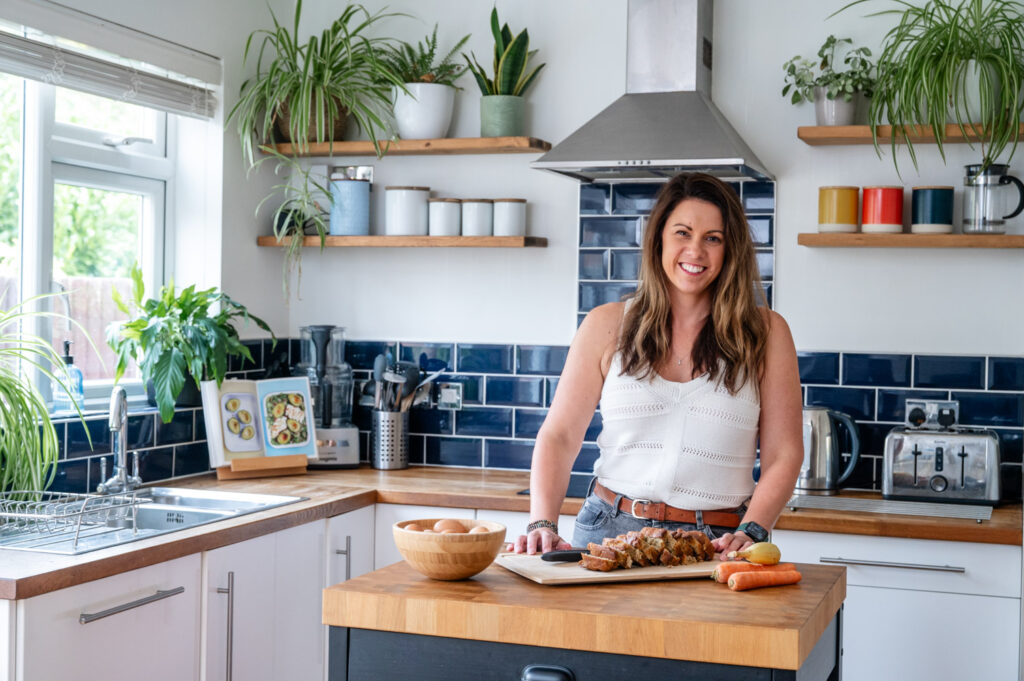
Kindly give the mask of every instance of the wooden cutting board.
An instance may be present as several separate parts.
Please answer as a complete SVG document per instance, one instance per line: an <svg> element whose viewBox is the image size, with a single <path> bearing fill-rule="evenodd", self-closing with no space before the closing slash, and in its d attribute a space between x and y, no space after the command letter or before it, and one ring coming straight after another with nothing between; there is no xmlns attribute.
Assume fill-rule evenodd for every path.
<svg viewBox="0 0 1024 681"><path fill-rule="evenodd" d="M720 561L715 560L680 566L655 566L618 569L607 572L594 571L585 569L576 562L550 562L541 560L540 554L531 554L501 553L495 560L496 564L542 585L569 585L614 582L624 582L700 578L709 578Z"/></svg>

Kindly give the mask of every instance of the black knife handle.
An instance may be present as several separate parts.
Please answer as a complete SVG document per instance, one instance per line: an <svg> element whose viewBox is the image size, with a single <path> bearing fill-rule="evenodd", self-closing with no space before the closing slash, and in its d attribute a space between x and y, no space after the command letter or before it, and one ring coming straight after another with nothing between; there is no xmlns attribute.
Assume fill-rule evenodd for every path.
<svg viewBox="0 0 1024 681"><path fill-rule="evenodd" d="M582 554L587 552L587 549L575 548L551 551L541 554L541 560L549 562L569 562L581 560Z"/></svg>

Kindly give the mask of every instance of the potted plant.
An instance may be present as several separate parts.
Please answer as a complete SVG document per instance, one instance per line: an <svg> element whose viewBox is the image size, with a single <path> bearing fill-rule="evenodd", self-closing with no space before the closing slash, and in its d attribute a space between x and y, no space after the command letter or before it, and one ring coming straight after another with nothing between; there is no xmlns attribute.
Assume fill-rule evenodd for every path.
<svg viewBox="0 0 1024 681"><path fill-rule="evenodd" d="M518 136L524 133L524 104L523 95L545 65L541 64L528 71L530 59L536 54L529 50L529 37L526 28L514 38L507 24L500 25L496 6L491 12L491 29L494 40L494 75L490 77L471 52L473 58L463 55L481 90L481 137Z"/></svg>
<svg viewBox="0 0 1024 681"><path fill-rule="evenodd" d="M395 14L379 12L372 14L360 5L349 5L330 26L304 43L298 41L302 1L297 0L292 28L280 24L271 10L273 29L257 29L248 38L243 55L243 64L247 64L256 43L256 74L243 82L239 100L229 113L228 120L234 119L246 159L254 165L254 137L257 145L289 140L300 152L308 149L309 142L331 142L342 139L347 115L351 116L361 130L367 133L380 156L378 132L388 129L380 115L390 107L390 87L401 85L401 80L378 55L389 39L368 36L379 21Z"/></svg>
<svg viewBox="0 0 1024 681"><path fill-rule="evenodd" d="M172 419L176 401L188 382L198 392L198 382L214 380L219 388L228 371L228 357L239 356L253 362L250 350L240 341L235 325L236 320L251 321L276 339L267 324L261 319L248 313L246 308L215 288L196 291L194 284L176 293L173 280L161 289L157 297L146 300L141 270L134 265L131 274L133 282L132 306L127 305L115 288L113 298L119 309L129 317L126 321L112 323L107 330L107 342L119 357L114 382L121 378L130 360L136 361L144 379L152 383L151 402L158 406L164 424Z"/></svg>
<svg viewBox="0 0 1024 681"><path fill-rule="evenodd" d="M904 141L916 169L917 163L912 138L914 129L919 123L930 127L942 157L947 122L955 123L967 138L967 126L972 126L971 135L981 142L982 168L987 168L1008 149L1007 163L1015 151L1024 107L1020 86L1024 80L1024 18L1021 5L1013 0L967 0L957 3L940 0L931 0L920 7L901 1L899 7L877 12L871 16L892 14L899 22L885 35L878 63L877 85L868 115L877 142L877 125L888 124L892 126L893 159L896 164L895 143ZM843 8L847 9L864 1L859 0Z"/></svg>
<svg viewBox="0 0 1024 681"><path fill-rule="evenodd" d="M399 136L406 139L429 139L446 137L452 119L455 91L461 89L453 83L468 69L451 61L471 36L465 35L444 57L437 57L437 24L431 34L414 45L403 42L386 48L381 58L402 81L405 88L393 87L394 102L393 107L396 126Z"/></svg>
<svg viewBox="0 0 1024 681"><path fill-rule="evenodd" d="M797 55L784 64L785 84L781 94L786 97L792 90L791 103L796 104L812 100L815 104L816 123L820 126L851 125L855 122L858 95L871 97L874 81L872 74L873 66L870 60L871 52L866 46L847 50L842 62L845 67L841 72L836 70L836 52L841 45L852 45L852 40L829 35L817 53L819 61L815 62Z"/></svg>

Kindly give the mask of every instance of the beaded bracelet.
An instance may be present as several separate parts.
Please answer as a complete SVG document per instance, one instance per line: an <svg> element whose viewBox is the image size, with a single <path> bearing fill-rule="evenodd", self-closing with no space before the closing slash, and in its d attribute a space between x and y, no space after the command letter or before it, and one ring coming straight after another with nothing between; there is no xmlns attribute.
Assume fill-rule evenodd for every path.
<svg viewBox="0 0 1024 681"><path fill-rule="evenodd" d="M558 534L558 528L556 523L548 520L538 520L527 524L527 534L537 529L544 528L550 529L553 533Z"/></svg>

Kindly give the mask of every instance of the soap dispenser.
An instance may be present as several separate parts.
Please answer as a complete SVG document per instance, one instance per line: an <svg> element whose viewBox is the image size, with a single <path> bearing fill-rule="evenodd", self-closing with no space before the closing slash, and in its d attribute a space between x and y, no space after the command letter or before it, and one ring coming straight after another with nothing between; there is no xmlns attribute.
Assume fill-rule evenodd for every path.
<svg viewBox="0 0 1024 681"><path fill-rule="evenodd" d="M73 362L73 358L70 353L71 340L65 340L63 344L64 352L62 359L66 366L66 375L57 372L57 377L66 385L67 391L57 382L54 386L54 411L73 411L82 406L84 401L84 379L83 372Z"/></svg>

